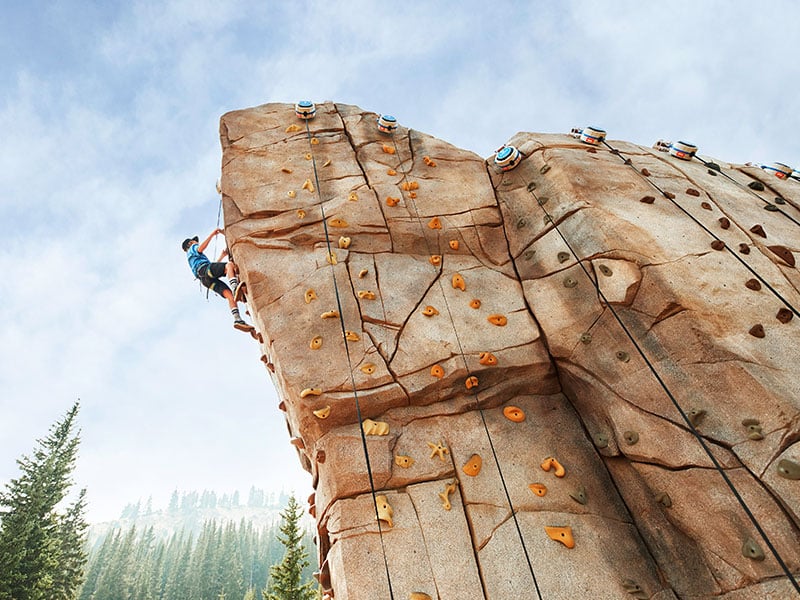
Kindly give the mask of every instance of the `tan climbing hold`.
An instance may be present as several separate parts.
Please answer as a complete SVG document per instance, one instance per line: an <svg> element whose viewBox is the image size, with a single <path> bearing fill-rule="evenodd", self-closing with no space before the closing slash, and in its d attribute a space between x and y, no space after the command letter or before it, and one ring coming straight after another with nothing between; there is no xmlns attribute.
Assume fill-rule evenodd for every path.
<svg viewBox="0 0 800 600"><path fill-rule="evenodd" d="M412 457L405 455L396 455L394 461L396 465L402 468L409 468L413 465L415 461Z"/></svg>
<svg viewBox="0 0 800 600"><path fill-rule="evenodd" d="M368 269L361 269L358 274L358 277L361 278L365 277L368 273L369 272Z"/></svg>
<svg viewBox="0 0 800 600"><path fill-rule="evenodd" d="M353 191L349 193L348 198L349 201L358 201L358 197L357 193Z"/></svg>
<svg viewBox="0 0 800 600"><path fill-rule="evenodd" d="M326 253L326 260L328 264L335 265L338 263L337 254L333 251L331 251Z"/></svg>
<svg viewBox="0 0 800 600"><path fill-rule="evenodd" d="M375 498L377 512L379 521L384 521L391 529L393 526L393 510L385 495L377 495Z"/></svg>
<svg viewBox="0 0 800 600"><path fill-rule="evenodd" d="M318 138L312 138L310 142L311 145L317 145L320 143Z"/></svg>
<svg viewBox="0 0 800 600"><path fill-rule="evenodd" d="M324 420L330 416L331 409L330 405L326 405L325 407L317 410L312 411L315 417L319 418Z"/></svg>
<svg viewBox="0 0 800 600"><path fill-rule="evenodd" d="M438 494L442 501L442 505L444 509L448 511L451 510L451 505L449 497L455 491L457 487L457 481L454 480L449 484L445 487L444 491Z"/></svg>
<svg viewBox="0 0 800 600"><path fill-rule="evenodd" d="M395 169L389 168L387 171L387 175L392 176L398 175Z"/></svg>
<svg viewBox="0 0 800 600"><path fill-rule="evenodd" d="M322 390L319 388L304 388L300 393L300 397L303 398L310 396L318 396L322 394Z"/></svg>
<svg viewBox="0 0 800 600"><path fill-rule="evenodd" d="M459 241L457 240L450 240L448 243L450 248L454 250L458 250L459 248Z"/></svg>
<svg viewBox="0 0 800 600"><path fill-rule="evenodd" d="M451 281L453 289L459 289L462 291L466 291L466 284L463 276L458 273L454 273Z"/></svg>
<svg viewBox="0 0 800 600"><path fill-rule="evenodd" d="M348 249L351 244L351 237L341 236L340 237L338 241L338 247L341 249Z"/></svg>
<svg viewBox="0 0 800 600"><path fill-rule="evenodd" d="M498 361L495 355L490 352L481 352L479 356L479 364L487 366L493 366L497 365Z"/></svg>
<svg viewBox="0 0 800 600"><path fill-rule="evenodd" d="M352 331L348 330L346 330L345 334L345 338L347 341L351 341L355 342L360 341L360 336L356 333Z"/></svg>
<svg viewBox="0 0 800 600"><path fill-rule="evenodd" d="M504 315L498 314L492 314L487 317L487 320L492 324L498 326L505 326L507 323L507 319Z"/></svg>
<svg viewBox="0 0 800 600"><path fill-rule="evenodd" d="M389 197L386 198L386 202L387 206L392 207L397 206L400 200L399 198L389 196Z"/></svg>
<svg viewBox="0 0 800 600"><path fill-rule="evenodd" d="M383 144L382 147L382 151L387 154L395 154L395 149L392 147L385 144Z"/></svg>
<svg viewBox="0 0 800 600"><path fill-rule="evenodd" d="M513 422L519 423L525 421L526 416L523 410L516 406L511 405L507 406L503 409L503 415L508 419Z"/></svg>
<svg viewBox="0 0 800 600"><path fill-rule="evenodd" d="M290 174L293 172L292 169L291 169L284 167L281 170L283 173Z"/></svg>
<svg viewBox="0 0 800 600"><path fill-rule="evenodd" d="M437 166L435 162L428 156L424 156L423 158L423 162L428 166L432 167L436 167Z"/></svg>
<svg viewBox="0 0 800 600"><path fill-rule="evenodd" d="M306 179L304 183L303 184L302 189L304 189L312 193L316 192L315 191L315 188L313 184L310 179Z"/></svg>
<svg viewBox="0 0 800 600"><path fill-rule="evenodd" d="M305 160L312 160L312 158L313 158L311 153L306 153L304 156Z"/></svg>
<svg viewBox="0 0 800 600"><path fill-rule="evenodd" d="M332 310L321 313L321 318L324 319L333 318L337 318L340 316L339 315L338 311Z"/></svg>
<svg viewBox="0 0 800 600"><path fill-rule="evenodd" d="M566 473L565 469L556 459L552 457L548 457L540 464L541 468L545 471L549 471L554 468L554 475L560 478L564 477Z"/></svg>
<svg viewBox="0 0 800 600"><path fill-rule="evenodd" d="M437 378L441 379L444 375L444 368L437 364L431 367L430 371L431 375Z"/></svg>
<svg viewBox="0 0 800 600"><path fill-rule="evenodd" d="M371 435L384 436L389 433L389 425L385 422L375 421L371 419L365 419L362 423L363 431L365 435Z"/></svg>
<svg viewBox="0 0 800 600"><path fill-rule="evenodd" d="M304 297L306 305L307 304L316 299L317 299L316 291L312 288L310 288L305 292Z"/></svg>
<svg viewBox="0 0 800 600"><path fill-rule="evenodd" d="M428 223L428 227L435 230L440 229L438 230L442 229L441 221L440 221L439 217L433 217Z"/></svg>
<svg viewBox="0 0 800 600"><path fill-rule="evenodd" d="M377 368L375 364L371 363L366 363L360 367L360 370L364 373L368 375L371 375L375 373L376 369Z"/></svg>
<svg viewBox="0 0 800 600"><path fill-rule="evenodd" d="M465 386L467 390L470 390L477 387L479 385L479 381L477 377L475 376L469 376L465 381Z"/></svg>
<svg viewBox="0 0 800 600"><path fill-rule="evenodd" d="M547 486L541 483L534 483L529 485L529 489L536 495L540 497L546 496L547 490Z"/></svg>
<svg viewBox="0 0 800 600"><path fill-rule="evenodd" d="M561 543L570 549L574 547L575 544L572 532L571 527L567 526L545 526L544 528L546 533L550 539Z"/></svg>
<svg viewBox="0 0 800 600"><path fill-rule="evenodd" d="M291 133L295 132L300 131L300 127L299 126L295 124L290 124L285 130L286 133Z"/></svg>
<svg viewBox="0 0 800 600"><path fill-rule="evenodd" d="M326 167L330 166L331 162L331 160L329 159L325 161L325 162L322 166L323 168Z"/></svg>
<svg viewBox="0 0 800 600"><path fill-rule="evenodd" d="M328 224L333 227L342 228L348 227L347 221L341 218L333 217L328 220Z"/></svg>
<svg viewBox="0 0 800 600"><path fill-rule="evenodd" d="M300 219L304 219L306 216L306 211L302 209L298 209L296 213L298 218Z"/></svg>
<svg viewBox="0 0 800 600"><path fill-rule="evenodd" d="M434 307L430 305L427 305L422 311L422 315L429 317L440 314L439 313L439 311Z"/></svg>
<svg viewBox="0 0 800 600"><path fill-rule="evenodd" d="M473 454L467 462L462 468L463 472L469 476L473 477L478 475L481 469L482 465L482 460L479 454Z"/></svg>
<svg viewBox="0 0 800 600"><path fill-rule="evenodd" d="M411 592L409 596L409 600L432 600L432 597L426 593L422 592Z"/></svg>
<svg viewBox="0 0 800 600"><path fill-rule="evenodd" d="M362 290L357 292L358 297L361 299L369 300L373 300L376 298L376 294L372 291L368 290Z"/></svg>
<svg viewBox="0 0 800 600"><path fill-rule="evenodd" d="M419 185L417 181L406 181L401 184L401 189L405 191L411 191L419 189Z"/></svg>
<svg viewBox="0 0 800 600"><path fill-rule="evenodd" d="M291 190L287 192L287 196L290 198L295 198L296 196L296 192L293 190Z"/></svg>
<svg viewBox="0 0 800 600"><path fill-rule="evenodd" d="M445 455L449 453L449 449L440 441L436 443L427 442L427 444L431 450L430 459L438 455L441 461L445 461Z"/></svg>
<svg viewBox="0 0 800 600"><path fill-rule="evenodd" d="M320 336L316 336L311 340L309 345L311 349L315 350L320 349L323 343L323 338Z"/></svg>
<svg viewBox="0 0 800 600"><path fill-rule="evenodd" d="M430 263L435 266L439 266L440 265L442 260L442 256L440 255L431 255L429 259Z"/></svg>
<svg viewBox="0 0 800 600"><path fill-rule="evenodd" d="M472 299L470 302L469 306L474 309L479 309L481 306L481 301L478 299Z"/></svg>

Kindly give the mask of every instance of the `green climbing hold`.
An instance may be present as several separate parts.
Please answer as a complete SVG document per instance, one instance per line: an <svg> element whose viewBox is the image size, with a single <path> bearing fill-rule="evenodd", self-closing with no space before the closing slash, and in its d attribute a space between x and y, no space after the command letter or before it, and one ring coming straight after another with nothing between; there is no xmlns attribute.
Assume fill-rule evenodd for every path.
<svg viewBox="0 0 800 600"><path fill-rule="evenodd" d="M778 462L777 471L780 476L786 479L793 480L800 480L800 464L788 459L782 459Z"/></svg>
<svg viewBox="0 0 800 600"><path fill-rule="evenodd" d="M570 497L581 505L585 505L587 502L587 498L585 489L582 485L578 489L569 494Z"/></svg>
<svg viewBox="0 0 800 600"><path fill-rule="evenodd" d="M697 426L702 420L706 413L705 409L693 408L687 412L687 416L690 422L693 426Z"/></svg>
<svg viewBox="0 0 800 600"><path fill-rule="evenodd" d="M623 433L623 437L627 445L635 445L639 440L639 435L636 431L628 430Z"/></svg>
<svg viewBox="0 0 800 600"><path fill-rule="evenodd" d="M557 258L559 263L563 263L568 261L570 258L570 253L563 251L558 253Z"/></svg>
<svg viewBox="0 0 800 600"><path fill-rule="evenodd" d="M742 549L742 555L747 558L757 561L763 561L765 558L764 552L756 542L751 538L747 538L744 542Z"/></svg>
<svg viewBox="0 0 800 600"><path fill-rule="evenodd" d="M596 447L602 449L608 447L609 439L607 435L602 433L598 433L594 435L594 442Z"/></svg>

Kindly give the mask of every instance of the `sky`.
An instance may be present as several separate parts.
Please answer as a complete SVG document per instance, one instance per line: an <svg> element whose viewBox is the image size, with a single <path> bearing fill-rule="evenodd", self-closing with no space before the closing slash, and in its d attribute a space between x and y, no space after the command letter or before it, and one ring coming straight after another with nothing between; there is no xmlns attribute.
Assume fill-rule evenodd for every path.
<svg viewBox="0 0 800 600"><path fill-rule="evenodd" d="M394 116L402 124L488 157L517 131L562 132L589 125L606 128L609 138L650 146L658 139L691 141L703 156L734 162L782 162L800 168L800 60L800 3L784 0L763 4L738 0L607 1L427 2L235 0L33 0L5 5L0 34L0 266L6 281L0 308L0 486L18 474L16 463L78 399L82 445L74 480L88 491L88 519L95 522L116 518L127 503L152 496L155 507L165 507L173 490L247 491L251 486L294 492L303 502L312 489L289 440L277 397L252 338L232 329L226 302L203 291L190 273L179 242L195 234L203 237L216 228L219 200L214 186L220 175L219 117L226 112L270 102L335 101Z"/></svg>

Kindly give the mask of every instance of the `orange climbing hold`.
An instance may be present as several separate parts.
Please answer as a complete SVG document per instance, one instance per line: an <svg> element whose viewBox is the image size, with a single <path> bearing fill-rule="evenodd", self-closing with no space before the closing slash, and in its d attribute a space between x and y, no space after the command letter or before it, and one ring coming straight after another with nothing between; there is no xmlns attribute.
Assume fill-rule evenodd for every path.
<svg viewBox="0 0 800 600"><path fill-rule="evenodd" d="M410 191L419 189L419 185L417 181L406 181L401 184L401 189L405 191Z"/></svg>
<svg viewBox="0 0 800 600"><path fill-rule="evenodd" d="M564 468L556 459L552 457L548 457L540 464L541 468L545 471L549 471L554 468L554 475L560 478L564 477L566 472Z"/></svg>
<svg viewBox="0 0 800 600"><path fill-rule="evenodd" d="M425 316L429 317L440 314L439 313L439 311L434 307L430 305L428 305L422 310L422 314Z"/></svg>
<svg viewBox="0 0 800 600"><path fill-rule="evenodd" d="M433 217L428 223L428 227L431 229L442 229L441 221L440 221L439 217Z"/></svg>
<svg viewBox="0 0 800 600"><path fill-rule="evenodd" d="M432 265L436 266L440 265L442 260L442 256L440 255L434 255L430 256L429 261Z"/></svg>
<svg viewBox="0 0 800 600"><path fill-rule="evenodd" d="M382 145L382 150L384 153L392 155L395 154L395 149L392 147L385 144Z"/></svg>
<svg viewBox="0 0 800 600"><path fill-rule="evenodd" d="M430 370L431 375L437 378L441 379L444 375L444 369L439 364L432 366Z"/></svg>
<svg viewBox="0 0 800 600"><path fill-rule="evenodd" d="M387 206L393 207L397 205L399 202L399 198L389 196L389 197L386 198L386 202Z"/></svg>
<svg viewBox="0 0 800 600"><path fill-rule="evenodd" d="M508 406L503 409L503 413L506 418L513 422L519 423L524 421L526 417L524 412L521 408L514 406Z"/></svg>
<svg viewBox="0 0 800 600"><path fill-rule="evenodd" d="M465 384L466 389L470 390L471 389L476 387L479 385L479 381L477 377L475 376L471 376L466 379Z"/></svg>
<svg viewBox="0 0 800 600"><path fill-rule="evenodd" d="M507 323L507 319L504 315L498 314L492 314L487 317L487 320L492 324L498 326L505 326Z"/></svg>
<svg viewBox="0 0 800 600"><path fill-rule="evenodd" d="M545 526L544 529L550 539L560 542L568 548L574 548L575 543L572 532L571 527L567 526L562 527L552 526Z"/></svg>
<svg viewBox="0 0 800 600"><path fill-rule="evenodd" d="M487 366L493 366L497 365L498 361L495 355L489 352L481 352L479 356L479 364Z"/></svg>
<svg viewBox="0 0 800 600"><path fill-rule="evenodd" d="M454 250L458 250L459 248L459 241L457 240L450 240L449 243L450 248Z"/></svg>
<svg viewBox="0 0 800 600"><path fill-rule="evenodd" d="M465 474L473 477L478 475L481 469L482 465L482 461L481 457L477 454L473 454L467 462L462 468Z"/></svg>
<svg viewBox="0 0 800 600"><path fill-rule="evenodd" d="M472 299L469 304L471 308L475 309L479 309L481 305L481 301L478 299Z"/></svg>
<svg viewBox="0 0 800 600"><path fill-rule="evenodd" d="M544 484L538 483L529 484L529 488L536 496L543 497L547 492L547 488Z"/></svg>
<svg viewBox="0 0 800 600"><path fill-rule="evenodd" d="M459 289L462 291L466 291L466 285L463 276L458 273L454 273L452 277L452 287L455 289Z"/></svg>

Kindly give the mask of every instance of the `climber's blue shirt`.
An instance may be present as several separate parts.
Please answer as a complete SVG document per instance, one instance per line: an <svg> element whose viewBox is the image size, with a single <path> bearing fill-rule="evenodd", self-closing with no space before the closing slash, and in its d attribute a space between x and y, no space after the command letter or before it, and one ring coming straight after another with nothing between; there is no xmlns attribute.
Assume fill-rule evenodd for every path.
<svg viewBox="0 0 800 600"><path fill-rule="evenodd" d="M187 250L187 258L191 269L195 276L198 277L201 267L210 264L210 260L203 253L198 250L199 244L194 244Z"/></svg>

